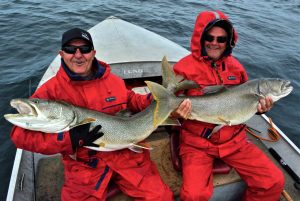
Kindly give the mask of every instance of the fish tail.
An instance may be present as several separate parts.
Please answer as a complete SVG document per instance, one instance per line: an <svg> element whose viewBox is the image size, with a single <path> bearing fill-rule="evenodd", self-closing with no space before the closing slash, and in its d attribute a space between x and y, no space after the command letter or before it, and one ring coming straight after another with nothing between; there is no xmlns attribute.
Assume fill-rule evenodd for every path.
<svg viewBox="0 0 300 201"><path fill-rule="evenodd" d="M169 116L172 111L176 108L177 108L181 101L173 94L168 90L161 85L150 81L145 81L148 87L151 92L153 97L157 103L154 112L154 118L153 122L154 126L158 126L162 124Z"/></svg>
<svg viewBox="0 0 300 201"><path fill-rule="evenodd" d="M175 74L171 65L168 61L165 55L162 60L162 84L165 88L169 89L168 88L176 86L177 82L175 78L176 78Z"/></svg>
<svg viewBox="0 0 300 201"><path fill-rule="evenodd" d="M197 84L193 81L189 80L185 80L184 77L180 76L181 75L176 75L171 64L168 62L166 56L164 56L162 60L162 84L165 88L174 93L178 92L177 91L194 88L199 88L199 85Z"/></svg>

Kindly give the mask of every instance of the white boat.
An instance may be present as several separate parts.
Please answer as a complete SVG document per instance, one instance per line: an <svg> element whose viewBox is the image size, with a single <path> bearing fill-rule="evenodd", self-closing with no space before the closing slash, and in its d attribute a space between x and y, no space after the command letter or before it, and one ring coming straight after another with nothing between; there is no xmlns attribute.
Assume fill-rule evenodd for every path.
<svg viewBox="0 0 300 201"><path fill-rule="evenodd" d="M109 17L89 30L93 38L95 48L97 51L96 57L110 64L112 72L123 78L128 86L141 93L147 92L147 88L144 85L144 80L152 80L157 82L161 82L161 59L166 55L170 63L173 64L183 57L190 53L189 51L171 41L145 29L122 20L115 17ZM18 149L16 154L6 201L53 200L60 200L60 191L63 181L63 167L60 161L60 155L47 156ZM251 136L252 141L260 147L284 172L286 181L285 188L292 198L294 200L300 199L300 191L293 186L296 181L299 185L300 165L300 150L275 124L275 129L279 132L282 138L276 142L270 142L262 141ZM174 192L178 200L178 197L181 181L181 173L174 169L173 163L170 151L170 140L169 136L166 132L174 132L161 126L148 140L154 149L151 153L151 157L156 163L163 179L170 187ZM224 201L239 200L245 188L245 184L233 169L229 169L226 174L214 174L214 180L215 190L211 200L215 201L220 200ZM256 115L248 121L247 125L259 132L262 137L268 138L269 119L266 115L258 116ZM55 75L60 65L60 58L58 55L48 68L41 80L39 86ZM111 191L109 200L131 200L120 193L114 187L114 193ZM269 152L269 148L273 148L282 158L281 165L275 160ZM291 173L286 171L282 166L286 167L285 163L292 169L294 174L292 179Z"/></svg>

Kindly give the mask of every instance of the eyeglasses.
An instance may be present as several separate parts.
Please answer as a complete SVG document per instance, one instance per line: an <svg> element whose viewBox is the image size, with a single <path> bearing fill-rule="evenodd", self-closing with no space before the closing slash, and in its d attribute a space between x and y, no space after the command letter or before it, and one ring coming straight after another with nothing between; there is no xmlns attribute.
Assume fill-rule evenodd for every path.
<svg viewBox="0 0 300 201"><path fill-rule="evenodd" d="M209 42L213 42L215 39L216 38L218 43L225 43L227 41L227 37L225 36L220 36L216 37L208 34L206 36L205 34L204 40Z"/></svg>
<svg viewBox="0 0 300 201"><path fill-rule="evenodd" d="M69 54L75 54L77 50L78 48L79 50L82 54L86 54L91 52L93 49L93 47L89 45L75 46L68 45L63 47L62 46L62 50L65 52Z"/></svg>

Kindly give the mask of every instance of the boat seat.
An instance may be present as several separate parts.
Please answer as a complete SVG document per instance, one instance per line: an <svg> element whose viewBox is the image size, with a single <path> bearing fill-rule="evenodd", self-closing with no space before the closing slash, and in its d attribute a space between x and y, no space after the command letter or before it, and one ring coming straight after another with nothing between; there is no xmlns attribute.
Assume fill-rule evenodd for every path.
<svg viewBox="0 0 300 201"><path fill-rule="evenodd" d="M173 128L169 130L170 138L170 145L171 159L174 169L180 172L182 171L182 167L181 162L179 155L179 134L179 130ZM214 162L213 169L213 173L216 174L227 174L230 172L231 168L225 163L221 160L219 159L215 159Z"/></svg>

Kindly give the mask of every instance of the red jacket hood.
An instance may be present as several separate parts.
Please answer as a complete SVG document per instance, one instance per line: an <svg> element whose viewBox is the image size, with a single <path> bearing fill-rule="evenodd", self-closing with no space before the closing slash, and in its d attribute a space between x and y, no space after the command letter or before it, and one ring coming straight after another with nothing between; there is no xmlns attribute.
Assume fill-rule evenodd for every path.
<svg viewBox="0 0 300 201"><path fill-rule="evenodd" d="M203 58L203 57L202 53L201 55L202 49L201 39L205 29L209 26L211 26L211 23L214 23L220 20L225 20L232 26L231 24L228 18L225 14L220 11L205 11L200 13L197 17L195 24L194 29L191 40L191 50L193 57L197 58L199 60ZM228 48L231 50L233 48L237 41L238 37L236 32L233 27L232 28L232 32L230 40L231 42L231 47ZM230 53L231 55L231 51L230 50Z"/></svg>

